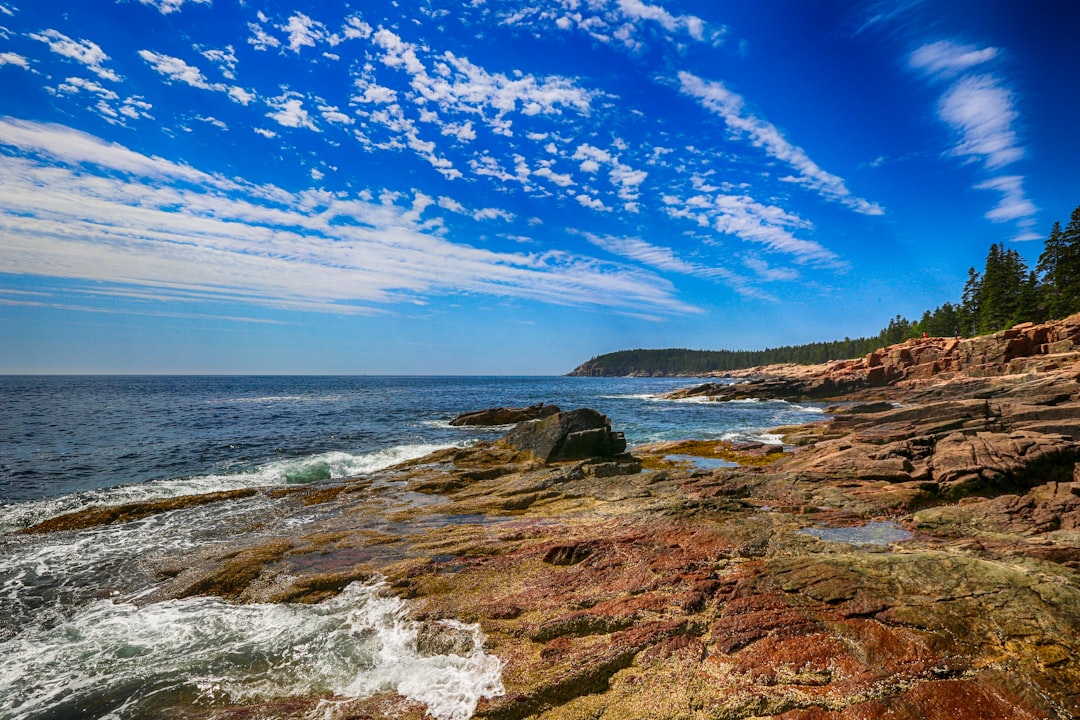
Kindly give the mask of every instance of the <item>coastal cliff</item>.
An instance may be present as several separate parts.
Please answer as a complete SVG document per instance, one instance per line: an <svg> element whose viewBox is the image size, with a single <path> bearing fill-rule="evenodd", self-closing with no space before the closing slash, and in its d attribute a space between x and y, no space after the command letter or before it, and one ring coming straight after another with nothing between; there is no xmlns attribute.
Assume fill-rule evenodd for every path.
<svg viewBox="0 0 1080 720"><path fill-rule="evenodd" d="M815 367L776 366L744 372L745 383L696 385L675 395L718 401L775 398L830 402L820 423L775 429L781 444L739 444L704 438L625 449L616 419L580 410L517 426L500 441L442 451L349 481L265 491L281 501L277 514L243 540L213 545L154 562L163 585L147 601L211 594L234 602L319 603L354 582L384 577L389 591L410 601L423 646L444 654L467 642L446 619L480 624L487 651L501 659L504 694L480 700L474 716L493 720L597 718L776 718L784 720L1073 718L1080 710L1080 315L1058 323L1021 326L987 338L914 340L858 359ZM247 705L186 707L170 716L187 718L300 717L422 718L425 707L390 691L363 699L287 697ZM30 533L125 520L121 511L105 517L68 516Z"/></svg>

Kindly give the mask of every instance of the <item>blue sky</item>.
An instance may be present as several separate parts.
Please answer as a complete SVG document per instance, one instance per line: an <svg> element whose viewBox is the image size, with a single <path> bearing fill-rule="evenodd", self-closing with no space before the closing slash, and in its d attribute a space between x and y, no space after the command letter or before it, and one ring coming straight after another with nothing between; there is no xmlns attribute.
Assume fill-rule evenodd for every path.
<svg viewBox="0 0 1080 720"><path fill-rule="evenodd" d="M0 0L0 372L506 374L558 374L597 354L637 346L748 349L876 334L896 313L911 317L959 296L969 265L981 266L991 243L1004 242L1034 265L1051 225L1080 204L1080 144L1077 140L1080 4L1071 2L772 0L621 0L317 2L210 0Z"/></svg>

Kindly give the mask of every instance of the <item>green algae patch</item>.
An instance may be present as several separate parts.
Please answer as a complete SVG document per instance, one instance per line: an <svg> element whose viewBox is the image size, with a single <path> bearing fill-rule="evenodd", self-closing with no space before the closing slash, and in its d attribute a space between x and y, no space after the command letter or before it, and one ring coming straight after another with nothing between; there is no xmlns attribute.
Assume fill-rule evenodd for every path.
<svg viewBox="0 0 1080 720"><path fill-rule="evenodd" d="M253 488L184 496L105 507L94 507L54 517L23 529L19 532L26 534L40 534L71 530L80 530L104 525L108 525L133 521L156 514L230 500L245 498L256 495L259 491Z"/></svg>
<svg viewBox="0 0 1080 720"><path fill-rule="evenodd" d="M677 459L668 461L667 456L687 456L706 459L720 460L746 467L761 467L773 464L785 456L784 450L770 450L773 446L764 445L748 447L744 449L728 441L720 440L687 440L678 442L660 443L635 448L635 454L641 457L643 469L688 468L694 465L692 461Z"/></svg>

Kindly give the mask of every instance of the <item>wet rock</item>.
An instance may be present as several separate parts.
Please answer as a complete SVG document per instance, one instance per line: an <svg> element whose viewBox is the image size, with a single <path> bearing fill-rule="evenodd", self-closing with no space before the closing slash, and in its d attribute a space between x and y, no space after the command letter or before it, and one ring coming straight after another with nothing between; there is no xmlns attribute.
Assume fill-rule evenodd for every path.
<svg viewBox="0 0 1080 720"><path fill-rule="evenodd" d="M491 426L515 424L526 421L544 418L560 412L559 406L540 403L524 407L514 408L505 407L493 408L460 414L450 421L450 426Z"/></svg>
<svg viewBox="0 0 1080 720"><path fill-rule="evenodd" d="M545 462L586 459L594 457L611 457L623 453L627 447L623 433L611 432L611 420L593 409L579 409L573 411L558 413L542 420L518 424L501 439L503 443L517 450L528 452Z"/></svg>

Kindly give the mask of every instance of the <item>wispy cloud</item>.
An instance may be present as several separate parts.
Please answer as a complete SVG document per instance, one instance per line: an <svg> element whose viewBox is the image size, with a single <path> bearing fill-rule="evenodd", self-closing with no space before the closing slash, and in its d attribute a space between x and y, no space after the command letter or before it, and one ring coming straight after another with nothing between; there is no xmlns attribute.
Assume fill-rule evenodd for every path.
<svg viewBox="0 0 1080 720"><path fill-rule="evenodd" d="M687 38L694 42L708 42L717 44L723 41L727 31L724 26L709 23L697 16L690 14L677 14L658 4L652 4L639 0L590 0L587 4L576 0L555 0L551 2L525 6L501 13L503 24L544 28L553 27L558 30L577 30L585 33L596 41L638 53L646 49L646 40L659 36L668 42L679 42Z"/></svg>
<svg viewBox="0 0 1080 720"><path fill-rule="evenodd" d="M674 250L652 244L635 237L624 237L604 236L587 233L583 235L593 244L611 253L657 269L666 272L681 274L722 283L741 295L758 299L773 300L774 298L751 284L744 278L726 268L687 261L677 256Z"/></svg>
<svg viewBox="0 0 1080 720"><path fill-rule="evenodd" d="M255 99L255 95L238 86L231 86L224 83L210 83L200 69L187 63L183 59L143 49L138 52L139 57L147 63L157 72L166 78L167 82L178 82L200 89L223 93L239 104L246 105Z"/></svg>
<svg viewBox="0 0 1080 720"><path fill-rule="evenodd" d="M671 217L687 219L696 222L700 227L711 228L720 233L732 235L748 242L763 246L771 252L789 255L798 263L842 269L846 264L834 253L818 243L796 237L792 231L799 229L810 229L812 224L780 207L761 204L749 196L720 193L700 193L689 197L668 194L663 196L666 211Z"/></svg>
<svg viewBox="0 0 1080 720"><path fill-rule="evenodd" d="M29 62L25 57L13 52L4 52L0 54L0 66L7 65L14 65L27 70L31 69Z"/></svg>
<svg viewBox="0 0 1080 720"><path fill-rule="evenodd" d="M401 302L425 302L429 296L451 293L475 293L550 303L669 314L696 312L694 308L676 298L673 285L651 273L565 252L521 254L486 250L448 239L438 224L419 217L437 206L433 199L418 196L402 208L391 194L375 201L343 198L317 189L294 193L269 185L253 185L139 153L68 128L0 118L0 141L8 150L0 156L0 263L6 272L105 283L165 297L224 300L242 304L338 313L375 313Z"/></svg>
<svg viewBox="0 0 1080 720"><path fill-rule="evenodd" d="M139 0L140 3L157 8L163 14L169 14L173 12L179 11L186 2L194 4L210 4L213 0Z"/></svg>
<svg viewBox="0 0 1080 720"><path fill-rule="evenodd" d="M913 68L931 75L948 77L991 60L997 56L999 50L993 47L981 48L971 45L960 44L949 41L936 41L922 46L913 52L909 59L909 65Z"/></svg>
<svg viewBox="0 0 1080 720"><path fill-rule="evenodd" d="M624 16L633 20L643 19L656 22L671 33L684 31L694 39L699 41L704 39L706 23L700 18L692 15L683 15L677 16L660 6L647 4L639 0L618 0L618 8Z"/></svg>
<svg viewBox="0 0 1080 720"><path fill-rule="evenodd" d="M937 112L939 119L954 131L955 142L949 154L980 164L985 171L996 172L1024 158L1025 151L1015 128L1020 116L1016 106L1015 93L1001 77L986 71L983 66L997 58L1000 52L994 47L983 48L947 40L941 40L921 45L909 55L908 65L931 81L949 83L938 101ZM975 185L977 189L997 190L1003 194L1002 201L985 215L993 222L1016 221L1019 229L1018 239L1032 239L1031 219L1039 210L1026 196L1023 189L1024 176L1014 175L996 176Z"/></svg>
<svg viewBox="0 0 1080 720"><path fill-rule="evenodd" d="M1002 198L998 205L986 213L986 217L995 222L1005 222L1023 219L1035 215L1038 209L1031 200L1027 198L1023 189L1024 177L1017 175L996 177L978 184L975 188L996 191L1002 193Z"/></svg>
<svg viewBox="0 0 1080 720"><path fill-rule="evenodd" d="M965 76L951 86L941 98L938 109L940 118L953 128L958 135L958 141L952 152L958 156L965 156L982 162L987 169L997 169L1021 159L1024 155L1024 149L1019 143L1014 124L1019 117L1011 91L998 79L989 75Z"/></svg>
<svg viewBox="0 0 1080 720"><path fill-rule="evenodd" d="M111 58L95 43L88 40L75 40L54 29L48 29L38 33L31 33L29 37L47 44L52 52L80 63L104 80L119 82L122 78L116 73L104 65Z"/></svg>
<svg viewBox="0 0 1080 720"><path fill-rule="evenodd" d="M803 149L793 144L773 124L749 111L743 97L727 88L723 82L704 80L686 71L677 74L681 92L698 100L706 109L722 118L729 129L736 135L747 138L751 145L761 149L770 157L785 163L795 170L797 174L783 179L800 184L816 192L826 199L838 202L860 213L879 216L885 212L879 205L853 195L847 187L843 179L820 168Z"/></svg>

